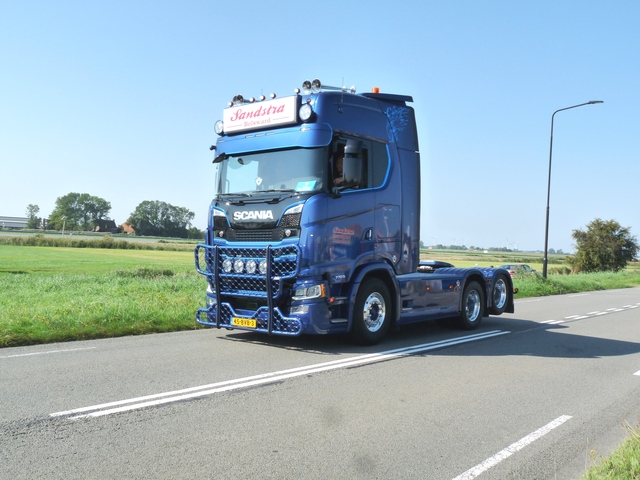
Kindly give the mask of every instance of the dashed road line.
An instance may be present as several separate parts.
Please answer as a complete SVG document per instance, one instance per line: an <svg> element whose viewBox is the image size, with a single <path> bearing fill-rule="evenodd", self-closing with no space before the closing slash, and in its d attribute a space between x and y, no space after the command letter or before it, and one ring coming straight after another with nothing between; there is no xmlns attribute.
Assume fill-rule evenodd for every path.
<svg viewBox="0 0 640 480"><path fill-rule="evenodd" d="M605 315L610 313L621 312L625 311L625 310L638 308L640 306L640 302L634 305L629 304L624 306L620 308L616 307L609 308L604 311L595 311L589 312L584 315L579 315L577 314L564 317L564 320L560 321L554 320L547 320L538 323L545 324L549 324L553 325L561 323L565 321L580 320L590 318L592 317Z"/></svg>
<svg viewBox="0 0 640 480"><path fill-rule="evenodd" d="M474 479L486 471L520 450L542 437L572 418L571 416L563 415L544 426L507 447L488 459L454 478L453 480L470 480Z"/></svg>
<svg viewBox="0 0 640 480"><path fill-rule="evenodd" d="M0 359L4 359L24 357L43 355L62 353L81 351L96 349L98 347L86 347L84 348L64 349L58 350L54 350L34 352L21 354L17 354L4 356L0 356Z"/></svg>

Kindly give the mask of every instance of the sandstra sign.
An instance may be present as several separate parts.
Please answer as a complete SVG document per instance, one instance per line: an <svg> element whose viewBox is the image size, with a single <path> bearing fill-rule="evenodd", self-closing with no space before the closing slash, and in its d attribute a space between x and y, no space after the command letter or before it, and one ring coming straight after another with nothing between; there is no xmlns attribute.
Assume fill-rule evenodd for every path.
<svg viewBox="0 0 640 480"><path fill-rule="evenodd" d="M296 111L297 101L297 97L288 97L255 103L245 104L225 109L223 114L224 128L225 133L231 133L296 123L297 119Z"/></svg>

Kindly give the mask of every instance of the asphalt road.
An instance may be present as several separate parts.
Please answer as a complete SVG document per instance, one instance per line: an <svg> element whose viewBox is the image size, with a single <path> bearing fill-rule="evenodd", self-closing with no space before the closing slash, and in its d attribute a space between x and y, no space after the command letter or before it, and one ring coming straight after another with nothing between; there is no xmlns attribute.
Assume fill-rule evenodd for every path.
<svg viewBox="0 0 640 480"><path fill-rule="evenodd" d="M607 454L626 436L625 423L636 426L640 420L640 288L516 301L516 314L486 318L480 329L467 333L429 323L403 328L375 347L355 347L342 337L277 338L217 329L0 350L0 479L251 478L272 479L576 479L596 457Z"/></svg>

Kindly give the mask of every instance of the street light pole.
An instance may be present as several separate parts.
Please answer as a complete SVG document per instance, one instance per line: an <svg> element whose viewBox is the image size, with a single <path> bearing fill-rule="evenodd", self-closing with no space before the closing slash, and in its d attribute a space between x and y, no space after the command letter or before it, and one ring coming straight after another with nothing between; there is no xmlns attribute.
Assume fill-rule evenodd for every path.
<svg viewBox="0 0 640 480"><path fill-rule="evenodd" d="M592 101L564 108L557 110L552 114L551 123L550 146L548 174L548 186L546 208L545 237L544 247L543 268L542 276L546 279L547 277L548 255L548 241L549 219L550 192L551 172L552 159L553 139L553 127L555 114L562 111L588 105L604 103L601 101Z"/></svg>

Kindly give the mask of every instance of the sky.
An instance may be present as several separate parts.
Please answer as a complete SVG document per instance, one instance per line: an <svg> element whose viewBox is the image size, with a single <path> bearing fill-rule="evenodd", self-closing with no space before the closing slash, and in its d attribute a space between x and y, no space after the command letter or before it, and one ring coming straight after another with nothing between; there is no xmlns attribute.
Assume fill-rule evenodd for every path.
<svg viewBox="0 0 640 480"><path fill-rule="evenodd" d="M111 202L111 218L122 224L143 200L160 200L195 212L193 225L204 231L213 190L214 123L235 94L288 96L307 79L318 78L326 85L355 87L361 93L378 86L382 92L411 95L417 118L422 170L421 241L426 245L437 244L542 251L544 242L552 112L595 99L605 102L559 112L554 119L548 248L575 251L572 230L583 229L594 219L614 220L640 234L640 30L639 0L438 1L325 0L321 2L263 1L45 1L0 2L0 216L25 216L28 204L36 204L45 218L54 210L56 199L71 192L88 193Z"/></svg>

